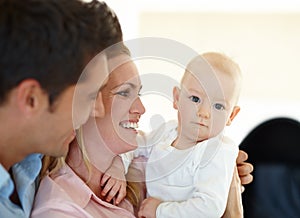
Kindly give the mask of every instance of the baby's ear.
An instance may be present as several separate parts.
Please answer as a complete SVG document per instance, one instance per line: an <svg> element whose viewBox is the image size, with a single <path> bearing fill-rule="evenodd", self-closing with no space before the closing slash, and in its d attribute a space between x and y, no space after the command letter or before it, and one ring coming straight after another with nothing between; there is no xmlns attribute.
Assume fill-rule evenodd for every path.
<svg viewBox="0 0 300 218"><path fill-rule="evenodd" d="M173 108L177 110L178 110L178 104L180 92L180 88L176 86L173 88Z"/></svg>
<svg viewBox="0 0 300 218"><path fill-rule="evenodd" d="M240 107L238 106L234 106L234 107L230 116L226 124L227 126L231 125L231 123L236 116L239 112L240 111Z"/></svg>
<svg viewBox="0 0 300 218"><path fill-rule="evenodd" d="M102 97L102 93L100 92L99 92L97 97L95 101L95 104L92 111L92 116L98 118L102 118L105 114L105 110Z"/></svg>

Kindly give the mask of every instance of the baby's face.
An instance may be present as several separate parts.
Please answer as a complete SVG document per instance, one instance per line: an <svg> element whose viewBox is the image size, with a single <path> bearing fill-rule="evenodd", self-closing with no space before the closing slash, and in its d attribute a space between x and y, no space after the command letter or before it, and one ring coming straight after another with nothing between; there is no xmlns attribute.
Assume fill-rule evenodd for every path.
<svg viewBox="0 0 300 218"><path fill-rule="evenodd" d="M182 85L181 90L178 89L178 98L177 100L174 94L174 100L177 102L179 125L181 125L181 133L190 138L198 142L218 135L224 128L227 124L235 103L235 86L234 82L230 76L216 70L214 73L210 72L192 72L195 74L186 73L181 85Z"/></svg>

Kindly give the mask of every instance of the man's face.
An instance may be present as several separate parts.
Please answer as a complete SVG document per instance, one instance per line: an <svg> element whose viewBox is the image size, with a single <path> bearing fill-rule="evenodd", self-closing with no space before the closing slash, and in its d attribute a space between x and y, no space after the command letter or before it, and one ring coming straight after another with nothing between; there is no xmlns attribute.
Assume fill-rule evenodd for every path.
<svg viewBox="0 0 300 218"><path fill-rule="evenodd" d="M66 155L69 147L69 143L74 139L75 135L73 127L72 116L72 103L75 87L75 85L66 89L58 98L54 103L52 111L45 111L44 115L41 115L40 121L41 137L41 142L39 142L40 146L40 153L57 157Z"/></svg>
<svg viewBox="0 0 300 218"><path fill-rule="evenodd" d="M102 56L98 56L92 60L86 68L81 78L77 84L69 87L61 94L51 106L51 111L48 106L39 119L41 133L40 140L40 146L38 152L49 155L59 157L67 154L68 150L69 144L74 138L75 134L74 130L78 128L87 121L93 107L100 88L106 80L107 75L108 75L106 59Z"/></svg>

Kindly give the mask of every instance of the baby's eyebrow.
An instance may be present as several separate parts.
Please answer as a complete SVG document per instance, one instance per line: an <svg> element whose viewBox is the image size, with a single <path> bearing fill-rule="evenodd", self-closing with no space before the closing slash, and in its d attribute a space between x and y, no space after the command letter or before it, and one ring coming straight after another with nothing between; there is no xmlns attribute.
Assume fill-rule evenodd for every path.
<svg viewBox="0 0 300 218"><path fill-rule="evenodd" d="M206 94L206 93L200 90L194 89L186 89L186 91L191 92L197 93L197 94L201 95Z"/></svg>
<svg viewBox="0 0 300 218"><path fill-rule="evenodd" d="M214 102L219 103L224 103L226 107L227 106L230 105L229 101L227 99L223 98L224 99L215 99Z"/></svg>

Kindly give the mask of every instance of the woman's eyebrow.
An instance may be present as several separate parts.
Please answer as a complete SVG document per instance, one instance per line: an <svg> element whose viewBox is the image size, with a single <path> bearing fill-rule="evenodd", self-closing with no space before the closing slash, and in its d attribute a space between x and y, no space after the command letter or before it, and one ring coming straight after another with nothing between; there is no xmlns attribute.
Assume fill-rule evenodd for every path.
<svg viewBox="0 0 300 218"><path fill-rule="evenodd" d="M125 82L127 83L123 83L116 86L111 89L116 89L117 88L125 85L129 85L130 87L134 89L134 88L138 87L134 84L129 82Z"/></svg>

